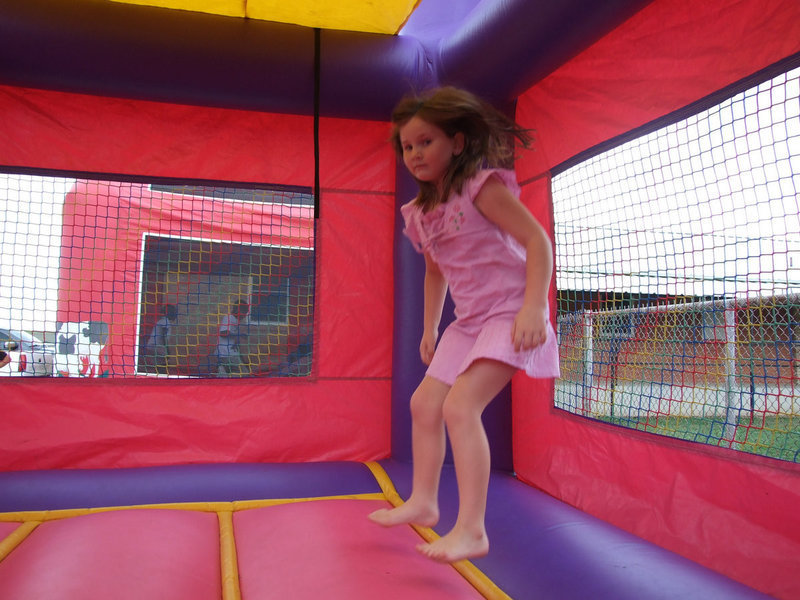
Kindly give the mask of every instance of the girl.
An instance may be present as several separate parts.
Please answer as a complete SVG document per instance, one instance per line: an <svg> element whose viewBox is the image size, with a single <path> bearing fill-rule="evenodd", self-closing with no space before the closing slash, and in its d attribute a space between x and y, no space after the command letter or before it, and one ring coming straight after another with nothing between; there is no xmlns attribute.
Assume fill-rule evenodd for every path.
<svg viewBox="0 0 800 600"><path fill-rule="evenodd" d="M520 368L533 377L559 376L557 340L549 320L548 294L553 264L551 243L545 231L518 199L519 191L513 172L498 167L513 159L514 138L527 148L531 141L525 130L473 94L447 86L422 95L403 98L392 114L392 144L419 185L419 196L401 208L407 237L425 257L424 314L420 353L428 371L411 398L413 471L412 493L407 502L397 508L377 510L369 518L384 526L410 523L430 527L438 523L438 485L445 452L445 430L452 446L459 493L459 511L453 530L432 543L419 545L417 550L440 563L487 555L489 548L484 522L490 467L489 447L481 419L482 411ZM448 286L455 305L455 321L448 326L437 346L438 328Z"/></svg>

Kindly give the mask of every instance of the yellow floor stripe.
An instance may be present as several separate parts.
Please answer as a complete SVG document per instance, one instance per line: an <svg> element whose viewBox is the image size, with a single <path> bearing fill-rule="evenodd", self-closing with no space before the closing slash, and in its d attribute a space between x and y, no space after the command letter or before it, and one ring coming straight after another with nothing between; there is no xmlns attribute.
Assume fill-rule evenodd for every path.
<svg viewBox="0 0 800 600"><path fill-rule="evenodd" d="M511 598L469 560L463 560L452 564L453 568L458 572L480 593L489 600L511 600ZM396 490L391 479L381 465L376 462L367 462L366 465L374 475L387 500L395 507L402 505L404 502ZM411 524L415 531L428 543L432 542L440 537L433 529Z"/></svg>
<svg viewBox="0 0 800 600"><path fill-rule="evenodd" d="M369 493L346 495L328 496L286 499L251 500L239 501L232 502L235 511L292 503L306 502L322 500L380 500L384 499L384 494L375 492L377 493Z"/></svg>
<svg viewBox="0 0 800 600"><path fill-rule="evenodd" d="M29 521L22 524L3 540L0 540L0 561L4 559L7 555L23 541L27 538L30 533L41 523L37 521Z"/></svg>
<svg viewBox="0 0 800 600"><path fill-rule="evenodd" d="M232 512L228 511L221 511L217 513L220 525L220 550L221 566L222 588L222 600L241 600L241 592L239 582L239 576L237 555L234 534Z"/></svg>
<svg viewBox="0 0 800 600"><path fill-rule="evenodd" d="M391 479L381 465L376 462L367 462L366 465L370 470L375 478L384 495L386 500L390 502L394 506L399 506L405 502L403 500L399 495L395 488Z"/></svg>
<svg viewBox="0 0 800 600"><path fill-rule="evenodd" d="M384 493L372 493L332 496L326 496L302 498L249 500L226 502L200 502L130 505L124 506L83 508L37 511L24 511L4 513L0 513L0 522L49 521L97 513L122 510L143 509L184 510L206 512L218 512L223 511L234 512L238 511L290 503L305 502L320 500L384 500Z"/></svg>

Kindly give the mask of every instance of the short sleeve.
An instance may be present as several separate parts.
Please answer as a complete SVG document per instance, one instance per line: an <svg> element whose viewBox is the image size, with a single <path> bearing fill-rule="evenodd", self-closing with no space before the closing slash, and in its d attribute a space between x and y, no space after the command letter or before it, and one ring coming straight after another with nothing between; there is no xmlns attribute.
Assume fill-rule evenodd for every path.
<svg viewBox="0 0 800 600"><path fill-rule="evenodd" d="M419 229L418 219L419 209L414 204L414 200L402 206L400 210L404 220L405 226L403 232L410 241L417 252L423 253L422 240Z"/></svg>
<svg viewBox="0 0 800 600"><path fill-rule="evenodd" d="M481 171L467 183L466 196L474 202L476 197L483 186L490 177L494 175L507 187L516 198L520 198L520 188L517 182L515 171L506 169L485 169Z"/></svg>

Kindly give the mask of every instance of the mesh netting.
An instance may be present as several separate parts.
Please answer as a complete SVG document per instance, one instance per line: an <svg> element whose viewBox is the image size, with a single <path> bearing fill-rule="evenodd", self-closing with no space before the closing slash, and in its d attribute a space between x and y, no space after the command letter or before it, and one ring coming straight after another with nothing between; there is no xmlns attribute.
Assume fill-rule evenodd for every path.
<svg viewBox="0 0 800 600"><path fill-rule="evenodd" d="M197 185L175 185L106 181L0 174L0 192L6 197L2 205L2 261L0 341L12 349L13 363L0 371L4 375L119 377L142 375L189 377L308 376L312 365L315 263L313 197L308 189L292 188L251 189Z"/></svg>
<svg viewBox="0 0 800 600"><path fill-rule="evenodd" d="M637 429L800 462L800 126L800 69L794 69L746 90L709 109L585 161L554 178L553 188L562 379L557 383L556 406L575 413Z"/></svg>

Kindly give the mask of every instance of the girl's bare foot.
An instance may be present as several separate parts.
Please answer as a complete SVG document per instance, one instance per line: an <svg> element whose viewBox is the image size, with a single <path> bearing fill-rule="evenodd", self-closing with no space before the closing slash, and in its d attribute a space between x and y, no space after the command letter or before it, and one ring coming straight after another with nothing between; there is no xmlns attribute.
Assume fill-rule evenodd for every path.
<svg viewBox="0 0 800 600"><path fill-rule="evenodd" d="M417 550L427 557L438 562L451 563L464 559L479 558L488 554L489 546L488 538L485 533L475 534L465 533L454 530L433 542L417 546Z"/></svg>
<svg viewBox="0 0 800 600"><path fill-rule="evenodd" d="M370 514L369 519L385 527L401 524L413 524L426 527L432 527L438 522L439 516L438 508L436 506L422 505L417 506L410 500L396 508L388 509L380 509Z"/></svg>

